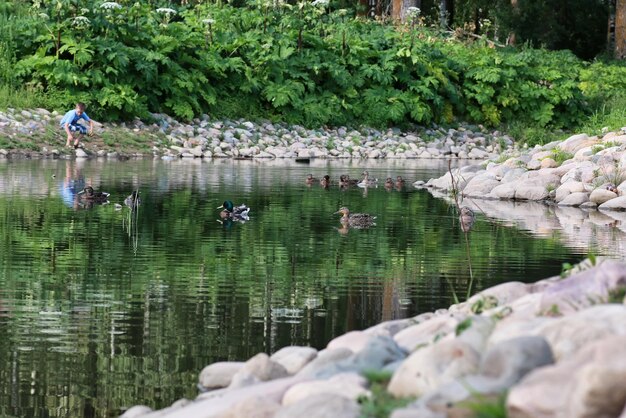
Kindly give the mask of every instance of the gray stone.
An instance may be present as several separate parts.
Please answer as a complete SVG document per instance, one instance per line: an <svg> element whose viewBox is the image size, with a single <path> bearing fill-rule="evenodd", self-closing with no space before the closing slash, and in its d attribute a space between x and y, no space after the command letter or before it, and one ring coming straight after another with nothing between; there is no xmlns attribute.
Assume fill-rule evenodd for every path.
<svg viewBox="0 0 626 418"><path fill-rule="evenodd" d="M280 364L270 359L268 355L264 353L260 353L247 361L243 366L233 377L233 379L238 378L247 378L247 374L251 375L262 381L267 381L289 376L287 370ZM241 374L243 376L237 376Z"/></svg>
<svg viewBox="0 0 626 418"><path fill-rule="evenodd" d="M619 196L612 191L608 190L604 188L599 188L594 190L593 190L589 198L590 201L597 204L597 205L601 205L606 202Z"/></svg>
<svg viewBox="0 0 626 418"><path fill-rule="evenodd" d="M316 418L358 418L360 415L360 406L354 401L338 394L329 394L324 393L311 396L302 401L282 408L276 413L275 418L293 418L297 417Z"/></svg>
<svg viewBox="0 0 626 418"><path fill-rule="evenodd" d="M304 367L297 375L300 376L315 376L323 373L327 370L334 370L337 363L339 363L343 360L350 358L354 353L348 348L343 347L336 349L328 349L318 352L318 356Z"/></svg>
<svg viewBox="0 0 626 418"><path fill-rule="evenodd" d="M76 158L88 158L88 154L81 148L77 148L75 151Z"/></svg>
<svg viewBox="0 0 626 418"><path fill-rule="evenodd" d="M207 366L202 370L199 376L199 384L204 388L210 390L229 386L234 375L241 370L244 365L244 362L218 362Z"/></svg>
<svg viewBox="0 0 626 418"><path fill-rule="evenodd" d="M543 200L547 198L549 192L545 186L524 186L520 185L516 191L515 198L519 200L527 200L536 201Z"/></svg>
<svg viewBox="0 0 626 418"><path fill-rule="evenodd" d="M300 383L292 386L285 394L281 403L286 406L297 403L311 396L324 393L327 394L340 394L343 396L356 401L360 396L370 396L371 394L366 388L367 384L367 380L359 374L352 372L341 373L331 377L327 380L318 380Z"/></svg>
<svg viewBox="0 0 626 418"><path fill-rule="evenodd" d="M579 206L585 202L589 201L589 194L585 192L577 192L569 195L558 203L559 206L575 206L573 207Z"/></svg>
<svg viewBox="0 0 626 418"><path fill-rule="evenodd" d="M153 411L150 407L143 405L135 405L124 412L120 417L121 418L136 418L147 414L152 412Z"/></svg>

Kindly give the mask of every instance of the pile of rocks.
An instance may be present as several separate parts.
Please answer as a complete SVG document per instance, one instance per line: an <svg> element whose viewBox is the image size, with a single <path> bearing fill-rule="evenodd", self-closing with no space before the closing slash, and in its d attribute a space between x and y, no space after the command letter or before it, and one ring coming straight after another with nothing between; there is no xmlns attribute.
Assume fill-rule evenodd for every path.
<svg viewBox="0 0 626 418"><path fill-rule="evenodd" d="M492 158L514 145L511 138L496 131L490 132L480 126L462 125L453 130L439 127L417 129L411 132L403 132L397 129L379 130L366 128L358 130L341 127L337 128L307 129L300 126L288 126L267 122L255 123L248 121L211 121L208 116L184 124L166 115L153 114L154 123L148 124L138 120L127 123L116 123L98 124L97 132L109 132L115 136L132 135L144 139L154 155L168 159L177 158L268 158L389 159L445 158L464 159L479 159ZM22 110L9 109L0 113L0 136L15 139L26 138L36 141L52 129L57 131L61 115L44 109ZM106 156L111 150L104 149L96 150L91 148L88 140L86 146L87 155ZM60 131L59 144L63 141ZM5 155L12 150L4 150Z"/></svg>
<svg viewBox="0 0 626 418"><path fill-rule="evenodd" d="M353 331L332 340L324 350L318 351L309 347L286 347L270 356L261 353L245 362L222 362L207 366L200 374L199 385L206 391L193 400L180 400L168 408L156 412L145 406L135 406L126 411L122 417L251 417L264 418L309 417L357 418L361 413L361 404L375 396L366 377L373 371L386 371L392 376L386 390L395 397L412 399L408 405L391 413L393 418L422 417L470 416L468 404L506 396L506 410L509 417L565 416L570 417L605 416L626 417L626 325L626 264L601 260L599 266L592 266L589 261L571 271L569 277L554 277L531 284L508 282L480 292L466 302L412 318L385 322L363 331Z"/></svg>
<svg viewBox="0 0 626 418"><path fill-rule="evenodd" d="M609 132L601 136L590 137L585 134L574 135L563 141L557 141L525 151L517 150L505 153L496 161L489 161L483 164L463 167L436 179L432 179L425 183L417 182L416 187L429 187L450 191L455 187L465 197L486 199L539 201L565 206L614 210L626 210L626 127L620 131Z"/></svg>

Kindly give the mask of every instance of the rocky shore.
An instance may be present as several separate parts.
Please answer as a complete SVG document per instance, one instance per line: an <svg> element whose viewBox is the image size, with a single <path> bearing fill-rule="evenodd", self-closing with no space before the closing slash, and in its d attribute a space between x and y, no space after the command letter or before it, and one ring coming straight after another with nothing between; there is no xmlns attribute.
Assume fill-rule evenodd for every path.
<svg viewBox="0 0 626 418"><path fill-rule="evenodd" d="M215 121L206 116L187 123L181 123L166 115L152 114L153 123L145 123L139 120L126 123L97 124L95 137L85 139L84 148L75 151L64 149L65 138L58 125L62 115L43 109L18 110L9 109L0 113L0 157L22 156L32 158L42 157L73 158L106 157L113 158L123 156L129 157L154 156L166 159L183 158L256 158L260 159L283 158L358 159L480 159L495 158L504 150L513 147L513 140L508 136L496 131L489 131L480 126L462 125L454 129L438 127L422 128L409 132L396 129L380 130L366 128L357 130L345 127L332 128L308 129L298 126L286 126L269 122L255 123L248 121Z"/></svg>
<svg viewBox="0 0 626 418"><path fill-rule="evenodd" d="M270 355L261 353L244 362L219 362L207 366L199 375L200 395L194 400L181 399L163 410L153 411L148 406L134 406L123 413L122 418L141 417L220 417L281 418L305 416L309 418L354 418L366 415L366 410L374 405L393 410L390 417L471 417L482 408L504 412L510 417L626 417L626 265L609 260L587 260L565 274L530 284L507 282L480 292L465 302L411 318L384 322L366 330L350 332L334 339L321 351L308 347L286 347Z"/></svg>
<svg viewBox="0 0 626 418"><path fill-rule="evenodd" d="M614 210L626 210L626 127L621 130L591 137L585 134L574 135L563 141L554 142L527 150L512 150L504 153L496 159L487 160L484 164L467 166L452 171L439 178L415 183L415 187L425 187L442 190L448 192L456 188L462 197L471 199L535 201L562 207L579 207L587 209Z"/></svg>

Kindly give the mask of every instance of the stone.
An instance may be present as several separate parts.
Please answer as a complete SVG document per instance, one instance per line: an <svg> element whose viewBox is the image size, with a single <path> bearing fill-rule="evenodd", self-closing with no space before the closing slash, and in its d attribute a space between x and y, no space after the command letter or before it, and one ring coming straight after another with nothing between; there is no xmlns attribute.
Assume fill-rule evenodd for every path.
<svg viewBox="0 0 626 418"><path fill-rule="evenodd" d="M199 383L202 388L209 390L226 387L229 386L234 375L241 370L245 363L241 362L217 362L205 367L201 372L199 376Z"/></svg>
<svg viewBox="0 0 626 418"><path fill-rule="evenodd" d="M358 418L360 415L360 406L354 401L338 394L332 394L323 393L311 396L300 402L281 408L273 418L292 418L296 417L317 418Z"/></svg>
<svg viewBox="0 0 626 418"><path fill-rule="evenodd" d="M343 348L332 349L328 349L320 351L315 359L309 363L298 372L297 376L313 376L320 374L329 369L334 369L336 364L351 357L353 353L350 349L342 347Z"/></svg>
<svg viewBox="0 0 626 418"><path fill-rule="evenodd" d="M268 355L264 353L260 353L249 359L233 377L233 380L239 373L248 373L262 381L268 381L288 376L289 374L283 366L276 362L270 359Z"/></svg>
<svg viewBox="0 0 626 418"><path fill-rule="evenodd" d="M328 349L347 348L351 350L354 353L361 351L373 336L362 331L351 331L339 336L330 341L327 346Z"/></svg>
<svg viewBox="0 0 626 418"><path fill-rule="evenodd" d="M506 184L501 184L493 188L488 196L498 199L514 199L516 191L517 185L516 183L504 183Z"/></svg>
<svg viewBox="0 0 626 418"><path fill-rule="evenodd" d="M152 412L153 411L150 407L143 405L135 405L124 412L120 417L121 418L136 418L147 414Z"/></svg>
<svg viewBox="0 0 626 418"><path fill-rule="evenodd" d="M588 146L589 137L585 134L579 134L571 136L560 143L559 149L563 151L568 152L573 154L580 149Z"/></svg>
<svg viewBox="0 0 626 418"><path fill-rule="evenodd" d="M223 414L218 417L221 418L270 418L274 417L277 412L281 407L280 403L273 399L260 396L252 396L236 404Z"/></svg>
<svg viewBox="0 0 626 418"><path fill-rule="evenodd" d="M478 369L481 355L470 345L457 339L439 341L435 344L417 350L406 359L394 374L388 386L388 392L397 397L421 396L428 392L437 388L441 385L448 383L459 377L475 373Z"/></svg>
<svg viewBox="0 0 626 418"><path fill-rule="evenodd" d="M293 386L285 393L282 402L283 405L290 405L301 401L311 396L324 393L327 394L340 394L343 396L356 401L359 397L364 396L370 397L371 393L366 389L367 381L362 375L352 372L341 373L331 377L327 380L319 380L300 383Z"/></svg>
<svg viewBox="0 0 626 418"><path fill-rule="evenodd" d="M83 158L88 158L88 154L81 148L77 148L75 151L76 158L82 159Z"/></svg>
<svg viewBox="0 0 626 418"><path fill-rule="evenodd" d="M574 418L591 417L614 417L622 413L626 399L626 336L610 336L597 341L593 341L573 357L550 366L534 370L509 392L507 399L507 416L513 418L550 417L570 417Z"/></svg>
<svg viewBox="0 0 626 418"><path fill-rule="evenodd" d="M547 198L549 192L545 186L525 186L521 185L523 186L518 187L515 194L515 198L519 200L525 200L538 201L543 200Z"/></svg>
<svg viewBox="0 0 626 418"><path fill-rule="evenodd" d="M546 158L542 160L541 161L540 167L543 168L554 168L559 166L559 162L558 164L554 159L550 158Z"/></svg>
<svg viewBox="0 0 626 418"><path fill-rule="evenodd" d="M441 315L406 328L394 335L394 339L400 348L410 353L423 345L432 343L436 338L440 338L454 332L458 323L466 318L462 315Z"/></svg>
<svg viewBox="0 0 626 418"><path fill-rule="evenodd" d="M604 188L599 188L592 191L589 197L589 201L600 205L614 198L618 197L618 195L612 191L608 190Z"/></svg>
<svg viewBox="0 0 626 418"><path fill-rule="evenodd" d="M577 192L569 195L558 203L559 206L575 206L573 207L579 206L585 202L589 201L589 193L583 192Z"/></svg>
<svg viewBox="0 0 626 418"><path fill-rule="evenodd" d="M483 175L477 175L473 177L463 189L462 194L468 197L483 197L490 193L494 188L501 183L492 175L487 176Z"/></svg>
<svg viewBox="0 0 626 418"><path fill-rule="evenodd" d="M626 210L626 196L620 196L607 201L604 203L598 206L598 209L603 210Z"/></svg>
<svg viewBox="0 0 626 418"><path fill-rule="evenodd" d="M374 335L387 335L392 337L400 331L416 323L413 319L407 318L409 319L401 319L386 321L373 326L363 331L366 333Z"/></svg>
<svg viewBox="0 0 626 418"><path fill-rule="evenodd" d="M317 350L310 347L287 346L273 354L270 358L273 361L283 366L287 371L291 375L295 374L301 370L305 365L309 363L317 357Z"/></svg>
<svg viewBox="0 0 626 418"><path fill-rule="evenodd" d="M578 181L569 181L569 182L561 184L556 190L555 202L560 202L571 193L584 192L585 190L583 183Z"/></svg>

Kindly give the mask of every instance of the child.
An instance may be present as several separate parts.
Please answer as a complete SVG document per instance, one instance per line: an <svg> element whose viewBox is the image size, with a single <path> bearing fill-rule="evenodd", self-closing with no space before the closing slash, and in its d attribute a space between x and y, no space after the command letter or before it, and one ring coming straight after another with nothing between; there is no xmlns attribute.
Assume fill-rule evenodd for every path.
<svg viewBox="0 0 626 418"><path fill-rule="evenodd" d="M71 146L71 141L74 140L74 148L77 148L79 143L79 137L72 134L72 132L77 132L81 134L87 134L87 128L83 125L78 123L80 119L83 119L89 123L89 134L92 135L94 124L85 112L85 104L80 102L76 104L76 108L66 113L60 122L61 127L67 134L66 148Z"/></svg>

